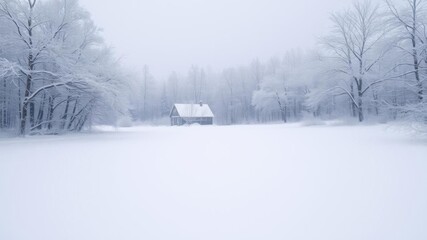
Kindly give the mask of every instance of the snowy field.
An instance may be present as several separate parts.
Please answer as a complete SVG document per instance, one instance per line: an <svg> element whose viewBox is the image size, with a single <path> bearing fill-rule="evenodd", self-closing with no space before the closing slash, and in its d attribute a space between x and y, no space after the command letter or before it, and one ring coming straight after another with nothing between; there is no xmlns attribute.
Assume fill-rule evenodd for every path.
<svg viewBox="0 0 427 240"><path fill-rule="evenodd" d="M138 239L155 240L284 240L335 240L418 240L427 239L427 144L384 126L321 126L303 127L296 125L272 125L264 126L202 127L140 127L83 135L48 137L31 137L24 139L0 139L0 240L134 240Z"/></svg>

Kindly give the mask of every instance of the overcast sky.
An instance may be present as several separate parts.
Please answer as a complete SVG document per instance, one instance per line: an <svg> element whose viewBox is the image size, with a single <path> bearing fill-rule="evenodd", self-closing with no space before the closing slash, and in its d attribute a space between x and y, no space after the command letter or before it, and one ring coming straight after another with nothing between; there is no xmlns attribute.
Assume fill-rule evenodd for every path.
<svg viewBox="0 0 427 240"><path fill-rule="evenodd" d="M97 25L104 29L104 35L109 45L113 46L117 55L122 58L124 64L135 70L141 69L144 64L148 64L156 77L165 77L173 70L183 73L187 73L189 67L194 64L215 69L246 64L255 58L266 59L273 56L282 54L291 48L313 48L319 36L328 31L330 26L329 15L332 11L338 11L351 4L352 0L148 0L124 0L116 1L94 0L81 0L81 4L90 11Z"/></svg>

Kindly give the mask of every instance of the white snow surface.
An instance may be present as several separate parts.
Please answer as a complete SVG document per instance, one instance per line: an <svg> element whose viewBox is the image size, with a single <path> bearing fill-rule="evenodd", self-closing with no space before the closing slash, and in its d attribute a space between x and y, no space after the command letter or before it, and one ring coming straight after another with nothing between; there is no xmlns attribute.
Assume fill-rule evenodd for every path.
<svg viewBox="0 0 427 240"><path fill-rule="evenodd" d="M272 240L286 239L299 240L376 240L427 239L427 144L384 126L320 126L306 127L295 125L282 125L217 127L137 127L114 131L68 136L30 137L23 139L0 139L0 240L107 240L112 239L181 240L237 240L241 239Z"/></svg>
<svg viewBox="0 0 427 240"><path fill-rule="evenodd" d="M199 105L201 104L176 104L174 105L178 112L181 118L182 117L214 117L214 115L211 110L209 106L210 105L205 104Z"/></svg>

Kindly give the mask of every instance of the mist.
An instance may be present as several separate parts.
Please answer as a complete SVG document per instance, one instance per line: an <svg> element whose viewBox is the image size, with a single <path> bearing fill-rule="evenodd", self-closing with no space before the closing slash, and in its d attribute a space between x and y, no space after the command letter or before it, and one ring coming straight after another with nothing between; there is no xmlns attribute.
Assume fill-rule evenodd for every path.
<svg viewBox="0 0 427 240"><path fill-rule="evenodd" d="M171 0L150 1L142 0L124 0L117 4L108 3L102 0L81 0L82 5L90 11L96 23L101 26L107 42L112 46L124 65L134 70L141 70L144 64L149 65L152 72L156 78L164 78L172 71L186 73L192 64L219 70L223 68L246 64L256 58L263 60L284 54L287 50L298 49L314 48L322 34L331 27L330 14L349 6L352 0L327 0L323 1L313 0L294 1L290 0L213 0L209 1L193 0L183 0L179 1Z"/></svg>

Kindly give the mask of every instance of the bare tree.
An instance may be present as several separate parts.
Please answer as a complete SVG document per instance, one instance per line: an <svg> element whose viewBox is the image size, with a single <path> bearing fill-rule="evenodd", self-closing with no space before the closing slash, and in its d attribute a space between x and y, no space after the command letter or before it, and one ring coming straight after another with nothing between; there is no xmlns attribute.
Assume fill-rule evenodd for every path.
<svg viewBox="0 0 427 240"><path fill-rule="evenodd" d="M426 2L423 0L408 0L400 3L400 8L391 0L386 0L386 2L393 19L393 23L396 30L396 42L397 47L404 55L408 55L412 58L412 62L408 63L402 63L402 64L411 66L414 71L407 72L408 75L413 74L416 84L416 92L419 102L423 102L423 84L424 80L421 75L422 75L421 69L425 67L425 61L427 60L426 45L427 37L425 32L426 28L425 23L423 18L426 13Z"/></svg>
<svg viewBox="0 0 427 240"><path fill-rule="evenodd" d="M332 20L334 24L334 32L324 40L324 43L331 54L331 58L334 66L332 70L337 76L342 76L340 81L344 84L339 84L328 91L334 95L345 94L350 98L352 104L357 110L359 122L364 121L364 97L366 92L372 87L385 81L385 79L378 79L374 72L378 64L388 52L390 48L381 44L381 42L384 38L387 30L384 24L382 16L379 11L379 7L367 1L361 3L359 2L354 3L353 8L343 13L332 14Z"/></svg>

